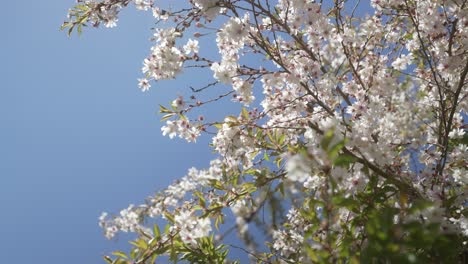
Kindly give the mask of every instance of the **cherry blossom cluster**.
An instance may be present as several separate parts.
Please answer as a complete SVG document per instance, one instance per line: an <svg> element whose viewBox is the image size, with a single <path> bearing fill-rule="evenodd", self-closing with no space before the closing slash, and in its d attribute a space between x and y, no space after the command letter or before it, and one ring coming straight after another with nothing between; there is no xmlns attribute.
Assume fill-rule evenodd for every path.
<svg viewBox="0 0 468 264"><path fill-rule="evenodd" d="M373 232L381 227L390 232L384 237L408 259L426 257L413 253L429 250L423 245L415 251L408 250L412 240L432 229L435 235L426 234L438 245L452 240L455 249L466 247L468 236L467 115L468 99L468 2L461 0L372 0L369 4L358 1L268 0L190 0L173 6L148 0L105 0L101 1L82 1L72 10L64 27L73 30L87 24L115 27L121 9L132 3L139 10L151 12L158 24L153 37L154 44L143 64L139 87L145 92L159 80L176 78L189 69L208 69L212 78L205 87L187 89L187 93L160 107L165 123L161 131L171 139L178 137L194 143L199 136L211 137L213 150L218 156L206 170L190 169L187 175L138 206L131 206L114 216L102 215L100 224L109 239L120 231L138 234L132 254L138 264L160 255L197 262L226 258L221 225L230 218L252 261L271 263L309 262L328 263L357 258L371 258L377 254L373 246L385 242ZM225 101L240 105L241 112L227 113L219 120L196 114L199 108ZM169 226L163 234L151 227L155 219L164 219ZM269 242L257 241L250 231L261 232ZM215 89L218 95L202 100L205 91ZM218 52L202 47L206 41L212 41ZM360 8L368 11L367 15L357 15ZM421 231L413 231L415 222ZM400 255L386 252L396 258ZM380 254L388 247L383 245Z"/></svg>

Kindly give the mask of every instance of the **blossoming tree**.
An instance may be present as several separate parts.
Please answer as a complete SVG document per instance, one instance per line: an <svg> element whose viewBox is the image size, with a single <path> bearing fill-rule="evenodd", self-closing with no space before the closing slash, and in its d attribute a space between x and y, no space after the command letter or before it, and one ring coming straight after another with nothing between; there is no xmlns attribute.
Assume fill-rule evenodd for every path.
<svg viewBox="0 0 468 264"><path fill-rule="evenodd" d="M367 1L259 0L200 0L155 2L151 0L112 0L90 1L78 0L62 27L71 33L89 25L115 27L120 10L130 5L153 14L157 24L154 34L154 44L143 64L143 76L138 85L145 92L159 80L177 78L187 68L212 71L213 80L159 108L164 122L162 134L195 142L199 136L212 136L212 148L218 155L206 169L190 169L187 175L138 206L132 205L115 215L103 214L99 221L106 237L111 239L119 232L134 232L136 236L129 253L118 251L104 258L110 263L153 263L161 259L199 263L229 263L237 261L224 237L234 229L251 261L261 263L389 263L467 262L468 221L467 126L466 122L468 74L468 0L377 0ZM209 116L198 116L197 112L208 104L227 100L240 105L238 113L225 113L225 119L217 120ZM217 47L219 55L214 57L209 48L199 44L203 40ZM370 15L356 15L363 7L370 11ZM212 92L209 99L200 100L206 91Z"/></svg>

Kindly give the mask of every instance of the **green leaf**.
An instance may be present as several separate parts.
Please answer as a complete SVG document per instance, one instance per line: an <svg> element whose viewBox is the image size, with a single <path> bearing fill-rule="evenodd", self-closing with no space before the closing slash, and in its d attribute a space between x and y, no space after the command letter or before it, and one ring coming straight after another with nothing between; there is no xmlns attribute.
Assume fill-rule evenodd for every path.
<svg viewBox="0 0 468 264"><path fill-rule="evenodd" d="M224 218L222 214L219 214L216 218L215 223L215 227L218 231L219 230L219 226L220 222L222 224L224 224Z"/></svg>
<svg viewBox="0 0 468 264"><path fill-rule="evenodd" d="M337 206L344 207L354 212L359 212L359 202L350 198L345 198L341 196L337 196L333 197L333 203L337 205Z"/></svg>
<svg viewBox="0 0 468 264"><path fill-rule="evenodd" d="M139 248L143 249L147 249L148 247L148 245L146 241L142 239L138 239L134 241L130 241L129 243Z"/></svg>
<svg viewBox="0 0 468 264"><path fill-rule="evenodd" d="M281 157L277 157L279 158L276 158L275 162L278 168L281 168L281 163L283 159Z"/></svg>
<svg viewBox="0 0 468 264"><path fill-rule="evenodd" d="M60 30L63 30L71 25L69 22L65 22L65 24L64 22L60 28Z"/></svg>
<svg viewBox="0 0 468 264"><path fill-rule="evenodd" d="M285 196L284 187L284 182L282 181L278 184L277 188L280 192L280 193L283 197Z"/></svg>
<svg viewBox="0 0 468 264"><path fill-rule="evenodd" d="M121 251L115 251L113 252L112 253L112 254L118 257L119 257L123 258L128 259L128 256L126 255L127 254Z"/></svg>
<svg viewBox="0 0 468 264"><path fill-rule="evenodd" d="M154 224L153 229L153 233L155 237L155 238L159 239L160 237L160 230L158 225L156 224Z"/></svg>
<svg viewBox="0 0 468 264"><path fill-rule="evenodd" d="M71 25L68 31L68 33L67 33L69 37L70 37L74 27L74 25Z"/></svg>
<svg viewBox="0 0 468 264"><path fill-rule="evenodd" d="M139 249L135 248L133 248L130 252L130 256L132 259L136 259L137 255L139 251Z"/></svg>
<svg viewBox="0 0 468 264"><path fill-rule="evenodd" d="M171 223L175 223L175 220L173 215L167 212L165 212L164 215Z"/></svg>
<svg viewBox="0 0 468 264"><path fill-rule="evenodd" d="M356 160L353 156L346 154L341 154L333 161L333 165L336 166L343 167L347 167L351 164L355 162Z"/></svg>
<svg viewBox="0 0 468 264"><path fill-rule="evenodd" d="M211 184L212 187L219 190L225 190L225 188L222 183L221 181L213 181L215 182Z"/></svg>
<svg viewBox="0 0 468 264"><path fill-rule="evenodd" d="M218 129L221 129L223 125L222 123L215 123L212 125Z"/></svg>
<svg viewBox="0 0 468 264"><path fill-rule="evenodd" d="M343 140L339 142L331 147L327 152L329 158L333 160L338 154L341 149L345 146L346 140Z"/></svg>
<svg viewBox="0 0 468 264"><path fill-rule="evenodd" d="M242 185L243 189L243 192L252 193L256 191L257 189L257 188L254 184L253 182L247 182Z"/></svg>
<svg viewBox="0 0 468 264"><path fill-rule="evenodd" d="M243 117L248 120L249 119L249 115L248 110L244 107L242 107L242 111L241 109L242 115Z"/></svg>
<svg viewBox="0 0 468 264"><path fill-rule="evenodd" d="M256 150L249 155L251 159L253 159L258 155L259 151L257 150Z"/></svg>
<svg viewBox="0 0 468 264"><path fill-rule="evenodd" d="M171 225L170 224L166 224L165 228L164 229L164 233L167 234L168 234L171 227Z"/></svg>
<svg viewBox="0 0 468 264"><path fill-rule="evenodd" d="M267 135L270 141L271 142L275 142L275 141L270 132L271 131L267 131Z"/></svg>
<svg viewBox="0 0 468 264"><path fill-rule="evenodd" d="M282 134L279 138L278 142L280 146L281 145L284 143L286 136L286 134Z"/></svg>
<svg viewBox="0 0 468 264"><path fill-rule="evenodd" d="M204 207L206 206L206 202L204 197L202 193L199 191L195 191L194 194L196 196L199 198L199 202L200 206Z"/></svg>
<svg viewBox="0 0 468 264"><path fill-rule="evenodd" d="M247 175L255 175L255 176L259 174L258 171L259 173L258 169L251 168L242 172L244 173L242 174Z"/></svg>
<svg viewBox="0 0 468 264"><path fill-rule="evenodd" d="M112 264L113 262L113 260L108 256L103 256L103 258L107 263Z"/></svg>
<svg viewBox="0 0 468 264"><path fill-rule="evenodd" d="M168 119L169 119L175 115L175 113L169 113L171 114L167 114L162 117L160 121L164 121Z"/></svg>
<svg viewBox="0 0 468 264"><path fill-rule="evenodd" d="M83 11L87 11L89 8L87 6L83 5L76 5L75 8L78 9L79 9Z"/></svg>
<svg viewBox="0 0 468 264"><path fill-rule="evenodd" d="M165 107L161 105L159 105L160 109L160 113L174 113L174 112Z"/></svg>
<svg viewBox="0 0 468 264"><path fill-rule="evenodd" d="M88 15L86 14L84 15L83 15L80 17L79 18L77 21L77 24L82 24L86 23L88 19Z"/></svg>
<svg viewBox="0 0 468 264"><path fill-rule="evenodd" d="M155 255L154 253L151 259L151 262L149 263L156 263L156 260L158 256L159 255L155 253Z"/></svg>
<svg viewBox="0 0 468 264"><path fill-rule="evenodd" d="M334 135L334 128L333 128L329 130L328 130L325 134L321 142L321 145L324 150L328 150L329 145L333 139Z"/></svg>

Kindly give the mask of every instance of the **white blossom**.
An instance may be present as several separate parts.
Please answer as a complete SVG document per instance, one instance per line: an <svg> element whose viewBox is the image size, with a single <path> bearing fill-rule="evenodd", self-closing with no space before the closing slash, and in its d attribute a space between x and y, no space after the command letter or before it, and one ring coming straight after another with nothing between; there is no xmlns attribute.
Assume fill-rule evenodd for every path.
<svg viewBox="0 0 468 264"><path fill-rule="evenodd" d="M196 40L189 39L189 40L185 46L183 47L184 49L185 54L187 55L191 53L198 53L199 51L199 42Z"/></svg>

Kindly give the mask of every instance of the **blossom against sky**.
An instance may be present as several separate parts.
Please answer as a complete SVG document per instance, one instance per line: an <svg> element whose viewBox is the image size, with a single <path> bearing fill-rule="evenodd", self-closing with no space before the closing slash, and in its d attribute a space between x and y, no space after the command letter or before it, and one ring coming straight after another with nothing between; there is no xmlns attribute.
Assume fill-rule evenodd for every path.
<svg viewBox="0 0 468 264"><path fill-rule="evenodd" d="M69 38L59 28L69 9L76 1L7 1L3 3L0 19L2 30L0 46L1 70L0 113L0 207L2 214L0 221L0 263L67 263L71 264L102 263L102 255L107 254L120 244L123 249L127 244L125 235L116 242L106 240L98 223L98 218L103 210L116 211L131 202L140 203L143 198L168 185L177 177L184 175L190 166L205 167L210 159L208 141L201 138L198 143L189 146L181 140L170 140L161 134L160 116L156 115L158 104L168 103L176 93L188 88L189 79L178 82L165 82L153 87L150 93L142 93L138 87L137 78L141 77L142 62L150 45L152 18L151 13L126 10L120 19L118 27L104 30L89 30L80 37Z"/></svg>

